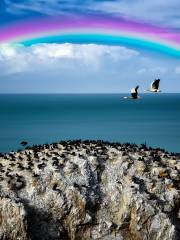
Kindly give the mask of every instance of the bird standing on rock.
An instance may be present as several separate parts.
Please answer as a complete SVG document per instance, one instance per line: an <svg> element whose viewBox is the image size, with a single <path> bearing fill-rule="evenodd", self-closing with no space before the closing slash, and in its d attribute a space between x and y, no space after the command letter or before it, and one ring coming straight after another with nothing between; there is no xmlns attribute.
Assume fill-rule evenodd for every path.
<svg viewBox="0 0 180 240"><path fill-rule="evenodd" d="M21 146L25 146L29 143L27 141L23 141L19 144L23 145Z"/></svg>

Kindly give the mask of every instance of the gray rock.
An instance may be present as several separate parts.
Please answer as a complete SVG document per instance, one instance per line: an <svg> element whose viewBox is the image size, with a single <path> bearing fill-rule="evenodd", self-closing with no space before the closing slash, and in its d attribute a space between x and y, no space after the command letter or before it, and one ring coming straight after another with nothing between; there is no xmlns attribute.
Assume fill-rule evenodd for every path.
<svg viewBox="0 0 180 240"><path fill-rule="evenodd" d="M180 229L180 178L179 173L180 155L165 154L160 150L139 148L135 145L125 144L114 144L91 141L69 141L56 144L39 146L17 153L6 154L0 158L1 168L0 197L0 239L17 240L36 239L41 240L74 239L132 240L174 240L179 239Z"/></svg>

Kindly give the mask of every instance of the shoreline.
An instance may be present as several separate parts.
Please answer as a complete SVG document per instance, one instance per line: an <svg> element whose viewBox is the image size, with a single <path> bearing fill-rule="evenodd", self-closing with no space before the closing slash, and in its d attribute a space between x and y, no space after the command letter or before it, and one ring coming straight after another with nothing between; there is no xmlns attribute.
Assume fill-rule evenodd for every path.
<svg viewBox="0 0 180 240"><path fill-rule="evenodd" d="M75 141L63 141L56 143L32 146L18 152L13 152L0 155L0 215L3 220L0 224L0 238L25 240L32 239L68 239L72 240L79 239L120 239L124 240L129 239L161 239L165 240L178 239L180 232L180 154L174 154L158 148L154 149L143 144L139 146L127 143L122 144L99 141L85 141L77 140Z"/></svg>

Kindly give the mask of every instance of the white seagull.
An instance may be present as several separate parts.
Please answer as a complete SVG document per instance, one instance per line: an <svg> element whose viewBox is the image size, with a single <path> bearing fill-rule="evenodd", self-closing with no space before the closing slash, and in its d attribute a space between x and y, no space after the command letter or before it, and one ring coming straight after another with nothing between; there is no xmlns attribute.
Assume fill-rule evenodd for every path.
<svg viewBox="0 0 180 240"><path fill-rule="evenodd" d="M151 84L150 89L144 90L147 91L157 93L158 92L162 92L158 89L159 87L160 79L155 79Z"/></svg>

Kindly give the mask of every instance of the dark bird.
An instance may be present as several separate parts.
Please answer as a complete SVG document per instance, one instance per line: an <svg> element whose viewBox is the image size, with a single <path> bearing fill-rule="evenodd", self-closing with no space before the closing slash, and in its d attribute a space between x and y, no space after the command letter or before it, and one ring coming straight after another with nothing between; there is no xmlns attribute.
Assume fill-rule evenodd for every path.
<svg viewBox="0 0 180 240"><path fill-rule="evenodd" d="M131 96L133 99L137 99L138 97L138 91L137 91L139 87L140 86L136 86L136 87L131 89Z"/></svg>
<svg viewBox="0 0 180 240"><path fill-rule="evenodd" d="M150 88L144 91L155 92L161 92L159 89L159 87L160 79L155 79L151 84Z"/></svg>
<svg viewBox="0 0 180 240"><path fill-rule="evenodd" d="M20 143L22 146L26 146L28 143L29 142L23 141Z"/></svg>
<svg viewBox="0 0 180 240"><path fill-rule="evenodd" d="M131 89L131 96L127 97L125 97L123 98L130 99L138 99L139 98L138 93L138 91L137 91L139 87L140 86L136 86L136 87Z"/></svg>

